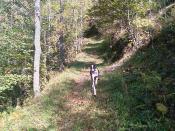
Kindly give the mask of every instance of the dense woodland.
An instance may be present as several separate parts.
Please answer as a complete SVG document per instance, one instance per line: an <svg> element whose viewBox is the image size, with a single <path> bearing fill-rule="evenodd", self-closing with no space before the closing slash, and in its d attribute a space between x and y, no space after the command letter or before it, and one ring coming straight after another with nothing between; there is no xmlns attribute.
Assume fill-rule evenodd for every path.
<svg viewBox="0 0 175 131"><path fill-rule="evenodd" d="M18 0L14 0L6 1L1 1L1 39L1 70L0 68L1 76L1 83L2 101L2 105L5 101L6 105L7 103L6 99L3 103L3 99L9 98L9 94L18 95L13 97L17 98L26 95L32 94L32 79L34 67L34 56L35 50L40 51L34 45L35 31L34 2L30 0L22 1ZM81 50L83 31L84 26L86 26L85 19L85 14L87 10L92 3L88 1L67 1L59 0L61 1L52 0L41 2L40 19L41 24L40 35L40 47L42 51L40 63L40 86L43 88L49 78L48 71L53 70L58 70L62 71L66 65L68 65L73 59L76 54ZM12 89L14 88L18 88L18 92L14 89L14 94Z"/></svg>
<svg viewBox="0 0 175 131"><path fill-rule="evenodd" d="M123 131L127 130L164 131L175 129L175 0L63 0L0 0L0 130L66 130L85 131L87 130L112 131L116 130ZM83 95L92 103L90 107L85 110L79 109L84 113L74 114L65 107L66 96L68 92L73 93L76 89L73 88L77 88L78 92ZM83 71L88 72L88 68L91 63L96 63L102 72L97 91L99 94L96 99L87 93L90 92L89 79L83 79ZM77 77L84 82L72 82ZM34 113L38 113L36 119L30 117ZM98 64L99 58L102 62ZM83 88L79 91L79 86ZM92 112L90 114L83 112ZM63 124L64 128L60 128ZM84 106L88 105L85 102Z"/></svg>

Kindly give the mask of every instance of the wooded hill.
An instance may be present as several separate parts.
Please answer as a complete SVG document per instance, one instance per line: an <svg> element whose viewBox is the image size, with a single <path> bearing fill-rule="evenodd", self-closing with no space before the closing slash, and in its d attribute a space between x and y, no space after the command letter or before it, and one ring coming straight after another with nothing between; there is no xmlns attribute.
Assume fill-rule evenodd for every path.
<svg viewBox="0 0 175 131"><path fill-rule="evenodd" d="M86 70L91 63L96 63L102 71L102 77L99 83L99 95L93 103L92 110L101 103L103 104L99 108L105 110L109 115L111 111L112 117L103 114L104 119L97 115L96 121L94 125L90 122L85 127L88 118L83 118L75 124L75 130L152 130L171 130L175 129L175 67L174 69L175 61L175 5L174 0L134 0L136 1L107 0L45 0L41 1L25 0L0 0L0 103L1 119L4 123L1 129L13 129L13 127L17 130L29 129L28 124L25 127L21 118L18 119L22 121L19 129L11 120L6 120L5 118L10 119L12 114L18 110L16 107L21 107L25 108L30 103L37 105L35 101L43 97L48 98L48 94L42 94L42 92L55 89L59 89L58 94L53 96L60 95L60 91L67 90L74 92L74 87L88 87L89 85L82 86L80 81L77 86L69 83L61 85L55 81L53 83L53 77L60 77L64 79L64 73L69 76L69 73L75 78L77 73L82 74L84 68ZM62 103L58 103L52 106L61 110ZM47 130L47 126L40 126L35 128L39 130L43 129ZM97 56L104 61L100 65L98 62ZM41 120L50 121L41 114ZM21 108L20 110L24 116L28 116ZM57 85L52 89L50 82ZM62 130L54 123L54 128ZM61 97L64 93L59 97L60 101L64 101ZM53 72L60 74L55 76ZM77 59L84 59L83 62ZM72 71L68 73L67 69ZM33 111L39 108L35 107ZM6 125L15 125L11 127ZM80 54L85 52L86 55ZM50 98L50 102L54 100ZM55 112L48 112L54 114Z"/></svg>

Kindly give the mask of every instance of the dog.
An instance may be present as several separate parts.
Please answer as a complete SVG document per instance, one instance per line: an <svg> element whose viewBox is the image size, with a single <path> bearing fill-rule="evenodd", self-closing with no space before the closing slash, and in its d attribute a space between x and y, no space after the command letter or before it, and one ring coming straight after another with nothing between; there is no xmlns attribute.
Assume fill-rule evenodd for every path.
<svg viewBox="0 0 175 131"><path fill-rule="evenodd" d="M92 83L92 87L93 95L96 96L96 86L98 82L99 76L99 71L96 66L97 65L93 64L90 66L90 74Z"/></svg>

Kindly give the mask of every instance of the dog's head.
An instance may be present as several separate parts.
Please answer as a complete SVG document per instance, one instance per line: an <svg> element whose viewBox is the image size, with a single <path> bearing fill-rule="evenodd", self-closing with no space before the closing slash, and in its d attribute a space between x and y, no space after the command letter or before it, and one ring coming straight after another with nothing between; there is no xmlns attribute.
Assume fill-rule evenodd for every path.
<svg viewBox="0 0 175 131"><path fill-rule="evenodd" d="M90 69L92 71L96 70L96 65L95 64L91 64Z"/></svg>

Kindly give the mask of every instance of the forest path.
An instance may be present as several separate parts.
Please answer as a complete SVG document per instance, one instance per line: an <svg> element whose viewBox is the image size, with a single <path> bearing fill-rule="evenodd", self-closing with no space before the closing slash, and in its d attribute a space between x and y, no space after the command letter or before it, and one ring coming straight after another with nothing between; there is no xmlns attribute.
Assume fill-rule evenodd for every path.
<svg viewBox="0 0 175 131"><path fill-rule="evenodd" d="M99 43L102 41L90 41L85 47L81 53L77 55L76 59L75 57L75 62L71 65L70 70L74 70L76 74L75 73L73 78L71 78L72 83L72 87L70 91L64 97L65 101L66 101L63 108L66 110L63 114L58 121L58 130L64 131L81 130L93 130L92 124L93 124L91 120L89 119L93 119L93 116L96 112L96 104L94 100L94 96L92 96L91 89L89 71L89 67L91 63L93 63L97 64L99 68L103 68L103 59L97 55L97 43ZM98 94L98 88L97 90L97 96Z"/></svg>
<svg viewBox="0 0 175 131"><path fill-rule="evenodd" d="M105 51L103 40L88 40L88 43L84 47L82 52L76 56L75 61L71 63L70 67L65 69L65 71L61 73L57 72L50 72L51 78L47 85L42 92L41 98L33 99L29 99L28 103L22 107L18 107L10 113L5 113L1 114L0 121L0 131L9 130L17 131L22 130L39 131L37 130L58 131L90 131L114 129L118 124L117 116L115 111L107 104L109 99L108 95L105 90L109 88L110 80L108 84L108 77L101 77L97 86L97 97L92 96L91 89L89 71L89 66L91 63L95 63L101 72L106 66L103 60Z"/></svg>

